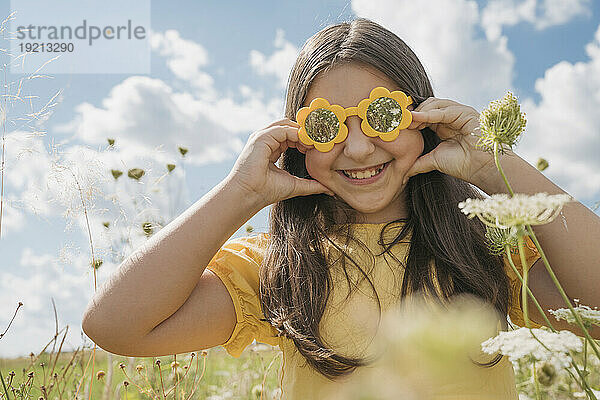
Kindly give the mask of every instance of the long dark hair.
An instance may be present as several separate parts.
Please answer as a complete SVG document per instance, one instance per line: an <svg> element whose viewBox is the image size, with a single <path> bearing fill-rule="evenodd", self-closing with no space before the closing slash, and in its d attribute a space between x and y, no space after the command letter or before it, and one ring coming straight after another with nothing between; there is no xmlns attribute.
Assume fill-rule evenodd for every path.
<svg viewBox="0 0 600 400"><path fill-rule="evenodd" d="M357 212L341 199L322 194L291 198L274 204L269 215L270 231L268 248L260 273L260 300L265 318L281 335L291 339L308 364L330 380L351 373L359 366L367 365L371 360L364 358L345 357L324 345L319 328L332 287L330 271L331 260L327 260L324 243L332 243L331 235L343 235L347 241L352 240L350 226L356 220ZM410 177L405 190L407 217L400 232L388 243L384 243L384 233L393 221L383 227L380 236L385 252L412 232L399 298L418 291L426 292L441 300L463 293L471 294L488 302L504 317L508 313L509 285L501 257L492 255L485 244L485 226L476 219L467 219L459 210L458 203L468 198L483 198L481 194L469 183L436 171ZM434 94L426 72L415 54L403 40L377 23L363 18L326 27L307 40L300 52L291 72L288 83L285 116L294 120L297 110L301 108L310 85L317 75L341 63L354 62L371 65L384 73L418 104ZM293 148L287 148L280 161L280 167L295 176L311 179L305 165L305 155ZM421 131L424 139L424 155L442 142L433 130L426 128ZM374 287L366 272L342 248L335 246L343 255L340 261L349 280L345 262L346 257ZM492 366L502 358L500 354L493 361L479 365ZM434 278L439 283L440 293L435 289ZM501 326L507 327L505 317Z"/></svg>

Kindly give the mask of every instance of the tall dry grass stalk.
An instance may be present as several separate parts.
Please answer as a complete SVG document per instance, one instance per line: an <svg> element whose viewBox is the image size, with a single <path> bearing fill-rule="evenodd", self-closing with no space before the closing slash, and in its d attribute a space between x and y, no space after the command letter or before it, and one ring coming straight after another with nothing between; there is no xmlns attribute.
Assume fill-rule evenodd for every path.
<svg viewBox="0 0 600 400"><path fill-rule="evenodd" d="M27 52L17 55L11 53L9 44L11 40L15 40L15 32L10 32L8 24L16 18L16 11L12 13L0 23L0 33L2 37L2 47L0 47L0 53L9 59L6 63L2 63L0 73L2 86L0 104L0 124L2 147L0 158L0 240L2 236L2 224L4 213L4 180L7 168L6 157L7 125L11 125L14 130L20 134L29 131L27 135L43 136L47 133L39 128L50 116L53 108L57 105L57 100L62 92L62 89L56 93L43 105L36 110L33 102L38 96L25 94L24 91L27 84L33 83L36 79L53 77L41 74L40 71L48 64L58 58L55 57L45 62L32 73L13 81L9 81L7 77L7 69L18 66L19 63L24 64L27 58L35 53ZM28 107L24 113L18 112L13 116L13 111L17 106ZM22 149L21 151L26 152L32 149Z"/></svg>

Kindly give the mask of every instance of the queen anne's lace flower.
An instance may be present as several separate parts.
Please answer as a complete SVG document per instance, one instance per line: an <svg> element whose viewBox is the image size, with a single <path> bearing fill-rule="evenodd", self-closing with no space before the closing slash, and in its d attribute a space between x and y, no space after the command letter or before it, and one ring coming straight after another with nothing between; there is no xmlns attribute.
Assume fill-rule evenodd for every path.
<svg viewBox="0 0 600 400"><path fill-rule="evenodd" d="M582 305L577 305L574 309L580 316L584 324L589 327L592 325L600 326L600 311L597 306L593 309L588 306ZM557 321L562 319L566 321L571 324L575 324L576 322L575 318L570 310L565 308L560 308L556 310L547 310L554 315ZM578 303L577 298L574 302Z"/></svg>
<svg viewBox="0 0 600 400"><path fill-rule="evenodd" d="M483 352L490 354L494 354L499 351L504 355L508 356L510 361L513 363L520 359L527 359L527 361L547 361L555 365L560 369L569 367L572 360L568 351L582 352L583 344L580 338L571 332L564 330L556 333L543 329L532 329L534 334L549 350L543 347L532 335L528 328L523 327L516 330L500 332L497 336L484 341L481 345Z"/></svg>
<svg viewBox="0 0 600 400"><path fill-rule="evenodd" d="M503 99L491 102L488 108L482 111L479 118L481 134L476 146L481 148L486 151L493 152L494 147L494 143L499 143L498 149L500 153L504 153L503 144L511 148L518 140L525 127L526 123L525 113L521 113L517 98L509 91Z"/></svg>
<svg viewBox="0 0 600 400"><path fill-rule="evenodd" d="M458 204L462 212L470 218L476 216L485 224L492 227L497 227L505 229L512 226L539 225L545 224L551 222L557 217L565 203L574 200L571 196L567 194L548 195L547 193L538 193L534 195L516 194L512 197L506 194L495 194L490 197L485 199L473 199L469 198L465 201Z"/></svg>

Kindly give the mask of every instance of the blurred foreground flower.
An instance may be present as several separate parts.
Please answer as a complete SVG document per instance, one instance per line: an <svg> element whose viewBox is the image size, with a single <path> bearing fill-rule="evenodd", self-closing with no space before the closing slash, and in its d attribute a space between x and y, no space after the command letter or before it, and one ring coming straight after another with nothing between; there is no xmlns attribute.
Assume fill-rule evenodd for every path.
<svg viewBox="0 0 600 400"><path fill-rule="evenodd" d="M553 221L558 215L567 202L573 201L572 197L566 194L549 195L546 193L536 193L535 195L516 194L512 197L506 194L493 194L490 198L482 199L473 199L469 198L457 205L470 219L476 216L485 224L491 227L499 227L505 229L512 226L521 227L528 225L539 225L546 224Z"/></svg>
<svg viewBox="0 0 600 400"><path fill-rule="evenodd" d="M476 145L485 151L494 152L494 145L496 144L500 153L504 153L504 146L511 148L515 145L524 129L526 124L525 113L521 113L517 98L509 91L503 99L491 102L487 109L483 110L480 115L480 125L481 135Z"/></svg>
<svg viewBox="0 0 600 400"><path fill-rule="evenodd" d="M510 331L503 331L497 336L486 341L481 344L483 351L489 354L493 354L499 352L509 357L509 360L513 363L520 359L525 359L530 362L537 361L547 361L552 364L558 369L567 368L571 363L572 359L568 353L571 351L581 352L583 348L583 344L580 338L571 332L565 330L555 333L545 329L531 329L533 333L546 347L545 349L532 335L528 328L523 327L516 330Z"/></svg>
<svg viewBox="0 0 600 400"><path fill-rule="evenodd" d="M456 392L457 381L466 390L477 391L480 384L481 366L474 363L487 363L494 359L480 350L481 342L496 335L500 326L499 316L492 306L470 295L461 294L454 297L448 304L441 305L416 294L404 298L397 308L393 308L384 312L380 329L367 356L377 356L374 364L356 370L349 377L349 381L324 398L331 399L419 399L430 399Z"/></svg>

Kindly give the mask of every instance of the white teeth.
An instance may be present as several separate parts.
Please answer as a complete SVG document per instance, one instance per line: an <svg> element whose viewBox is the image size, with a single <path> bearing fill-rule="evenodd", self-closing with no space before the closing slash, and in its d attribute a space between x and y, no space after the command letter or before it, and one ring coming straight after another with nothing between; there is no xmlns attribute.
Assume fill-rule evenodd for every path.
<svg viewBox="0 0 600 400"><path fill-rule="evenodd" d="M378 174L383 169L384 165L374 170L371 170L355 172L343 171L345 175L354 179L362 179L369 178L373 176Z"/></svg>

